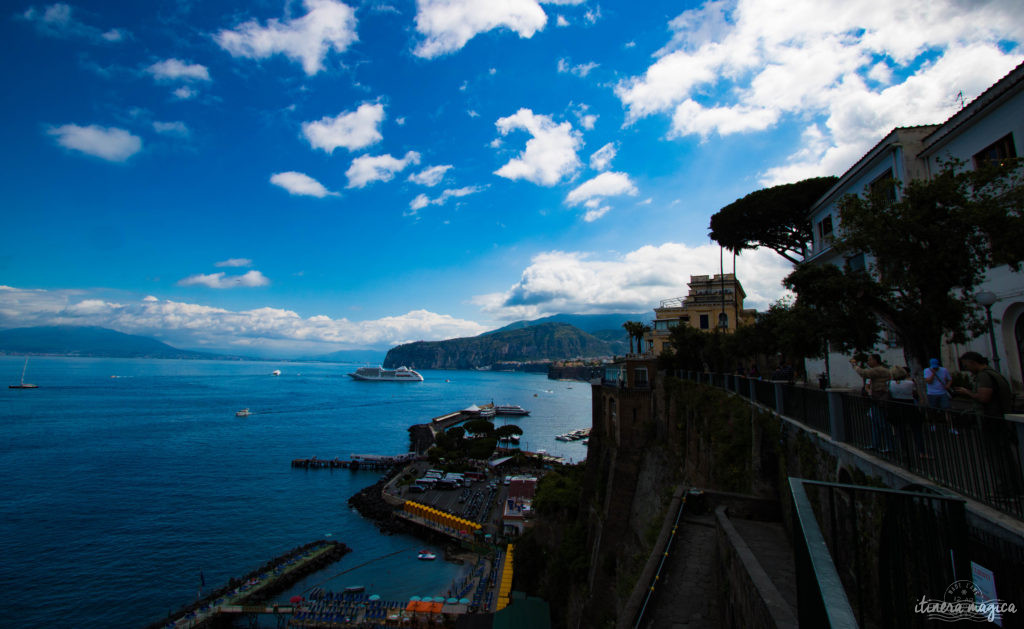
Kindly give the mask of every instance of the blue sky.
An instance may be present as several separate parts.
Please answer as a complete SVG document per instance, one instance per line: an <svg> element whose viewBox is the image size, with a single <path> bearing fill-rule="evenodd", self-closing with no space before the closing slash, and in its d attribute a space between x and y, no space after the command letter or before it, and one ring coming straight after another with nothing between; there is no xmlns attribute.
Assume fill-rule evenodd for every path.
<svg viewBox="0 0 1024 629"><path fill-rule="evenodd" d="M873 1L736 0L701 3L568 0L365 2L268 0L256 2L6 3L0 21L6 52L1 70L8 94L0 103L0 190L5 228L0 234L0 328L53 323L91 324L158 337L178 346L270 354L312 353L476 334L514 320L562 312L641 312L685 293L688 276L718 270L718 250L707 238L708 219L717 209L758 187L843 172L893 126L940 122L957 110L956 93L975 97L1024 58L1024 10L1017 1L923 3L914 11ZM763 308L780 296L787 267L774 253L759 251L741 255L736 267L753 307Z"/></svg>

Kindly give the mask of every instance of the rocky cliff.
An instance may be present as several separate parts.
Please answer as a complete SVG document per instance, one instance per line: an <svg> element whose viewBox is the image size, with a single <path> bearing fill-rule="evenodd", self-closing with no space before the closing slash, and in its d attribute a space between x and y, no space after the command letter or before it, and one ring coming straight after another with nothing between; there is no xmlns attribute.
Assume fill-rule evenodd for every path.
<svg viewBox="0 0 1024 629"><path fill-rule="evenodd" d="M613 355L614 350L608 343L571 325L563 323L544 323L523 328L492 332L473 337L431 342L422 341L397 346L389 351L383 364L386 368L401 366L424 369L469 369L490 366L500 362L550 360Z"/></svg>

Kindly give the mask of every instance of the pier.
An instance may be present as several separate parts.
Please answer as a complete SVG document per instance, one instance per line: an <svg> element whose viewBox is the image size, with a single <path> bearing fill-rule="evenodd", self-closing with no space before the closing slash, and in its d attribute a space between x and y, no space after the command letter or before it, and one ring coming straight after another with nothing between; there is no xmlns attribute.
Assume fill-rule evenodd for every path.
<svg viewBox="0 0 1024 629"><path fill-rule="evenodd" d="M272 613L284 618L293 611L290 606L278 605L265 605L265 601L312 573L338 560L351 550L340 542L320 540L294 549L274 559L240 579L232 579L229 584L188 605L169 615L166 619L149 624L145 629L174 628L179 629L212 626L219 614L247 614Z"/></svg>
<svg viewBox="0 0 1024 629"><path fill-rule="evenodd" d="M362 470L384 470L416 460L417 455L412 453L398 455L350 455L350 459L323 459L316 457L301 459L295 459L291 461L291 468L312 469L339 469Z"/></svg>

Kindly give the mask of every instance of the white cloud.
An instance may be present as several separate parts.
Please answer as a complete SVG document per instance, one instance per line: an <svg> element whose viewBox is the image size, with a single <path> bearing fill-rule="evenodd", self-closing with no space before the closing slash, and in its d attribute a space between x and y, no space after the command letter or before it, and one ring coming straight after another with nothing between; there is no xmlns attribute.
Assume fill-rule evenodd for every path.
<svg viewBox="0 0 1024 629"><path fill-rule="evenodd" d="M252 265L252 260L247 258L233 258L217 262L216 262L214 266L219 267L248 267Z"/></svg>
<svg viewBox="0 0 1024 629"><path fill-rule="evenodd" d="M223 272L211 274L197 274L182 279L176 283L180 286L191 286L198 285L218 289L228 289L240 287L260 287L269 285L271 281L258 270L251 270L240 276L230 276Z"/></svg>
<svg viewBox="0 0 1024 629"><path fill-rule="evenodd" d="M614 90L627 110L627 124L654 114L668 114L673 119L669 137L724 135L764 131L791 119L821 132L818 151L808 155L802 145L785 166L767 172L763 182L781 183L780 177L840 172L895 125L941 122L956 110L951 95L960 89L975 96L1020 62L1020 50L1004 44L1024 41L1024 28L1019 3L1008 0L966 3L955 0L938 0L914 6L870 0L712 0L671 20L672 37L643 74L621 81Z"/></svg>
<svg viewBox="0 0 1024 629"><path fill-rule="evenodd" d="M390 181L396 173L402 171L408 166L418 164L420 160L420 154L414 151L409 151L403 158L399 159L388 154L377 156L370 156L366 155L355 158L346 173L349 181L347 188L361 188L375 181Z"/></svg>
<svg viewBox="0 0 1024 629"><path fill-rule="evenodd" d="M40 10L33 6L22 13L20 17L25 20L34 24L39 31L47 35L57 37L79 37L92 40L96 42L106 42L115 43L121 41L127 37L127 32L121 29L110 29L105 31L77 20L74 15L74 8L65 3L55 3Z"/></svg>
<svg viewBox="0 0 1024 629"><path fill-rule="evenodd" d="M141 150L143 140L124 129L94 125L84 127L72 124L67 124L61 126L48 129L47 133L55 137L61 146L111 161L122 162Z"/></svg>
<svg viewBox="0 0 1024 629"><path fill-rule="evenodd" d="M417 0L416 30L426 38L416 46L414 53L419 57L432 58L459 50L472 38L478 34L499 28L511 29L522 38L530 38L546 24L547 16L536 0L503 0L494 2L475 0Z"/></svg>
<svg viewBox="0 0 1024 629"><path fill-rule="evenodd" d="M580 77L586 77L591 71L600 65L594 62L589 62L585 64L570 65L570 62L565 58L560 58L557 63L557 68L559 73L570 73Z"/></svg>
<svg viewBox="0 0 1024 629"><path fill-rule="evenodd" d="M291 171L272 174L270 178L270 183L285 189L292 195L303 196L311 196L319 198L332 195L336 196L339 193L330 191L315 179L303 173Z"/></svg>
<svg viewBox="0 0 1024 629"><path fill-rule="evenodd" d="M156 132L160 134L176 136L182 137L186 137L190 135L190 130L184 122L180 121L165 122L157 121L153 121L153 127Z"/></svg>
<svg viewBox="0 0 1024 629"><path fill-rule="evenodd" d="M159 299L151 295L134 302L120 303L83 294L79 291L46 291L0 286L0 327L35 325L98 325L129 333L155 336L178 347L208 346L223 348L235 346L240 354L251 348L266 348L325 353L343 347L386 346L417 339L432 340L478 335L486 330L476 322L423 310L366 321L353 321L320 315L304 317L293 311L266 307L242 311L235 311L198 304Z"/></svg>
<svg viewBox="0 0 1024 629"><path fill-rule="evenodd" d="M571 191L566 198L566 203L570 205L578 205L589 200L613 196L628 195L632 196L638 194L637 188L626 173L618 172L603 172L593 178L581 184Z"/></svg>
<svg viewBox="0 0 1024 629"><path fill-rule="evenodd" d="M145 70L157 80L184 80L211 81L207 66L199 64L190 64L175 58L170 58L154 63Z"/></svg>
<svg viewBox="0 0 1024 629"><path fill-rule="evenodd" d="M408 216L415 215L419 210L431 205L443 205L449 200L453 198L459 198L480 192L483 188L476 186L469 186L456 189L446 189L437 198L431 199L426 194L418 194L410 203L410 210L404 214Z"/></svg>
<svg viewBox="0 0 1024 629"><path fill-rule="evenodd" d="M453 166L451 165L437 165L425 169L418 173L413 174L408 177L408 181L421 185L432 187L440 183L446 174Z"/></svg>
<svg viewBox="0 0 1024 629"><path fill-rule="evenodd" d="M592 154L589 161L589 165L593 170L604 171L609 167L617 152L616 147L614 143L607 143Z"/></svg>
<svg viewBox="0 0 1024 629"><path fill-rule="evenodd" d="M315 75L324 68L323 61L330 49L342 54L357 38L355 11L347 5L333 0L304 0L303 4L308 12L303 16L287 20L269 19L264 27L255 20L244 22L232 30L222 30L215 35L216 42L233 56L254 59L264 59L276 54L283 54L293 61L300 62L305 73L310 76Z"/></svg>
<svg viewBox="0 0 1024 629"><path fill-rule="evenodd" d="M648 245L622 255L602 259L590 253L554 251L536 255L517 283L504 292L475 296L472 301L487 314L502 319L531 318L562 312L588 313L645 311L656 307L661 300L686 295L690 275L718 273L719 246L710 244L693 247L677 243L665 243L659 246ZM775 253L765 249L744 252L737 257L736 271L747 295L744 307L764 309L785 294L780 282L793 268Z"/></svg>
<svg viewBox="0 0 1024 629"><path fill-rule="evenodd" d="M319 148L329 153L339 146L352 151L361 149L380 141L383 137L378 129L384 118L384 105L364 103L355 112L343 112L335 117L325 117L318 121L306 122L302 124L303 133L313 148Z"/></svg>
<svg viewBox="0 0 1024 629"><path fill-rule="evenodd" d="M570 25L569 21L562 15L558 15L556 21L556 26L561 27L566 27Z"/></svg>
<svg viewBox="0 0 1024 629"><path fill-rule="evenodd" d="M498 119L495 124L503 136L517 129L526 130L532 137L527 142L524 151L497 170L495 174L512 180L523 179L543 186L553 186L563 178L572 175L581 165L576 153L583 143L580 134L572 129L572 125L567 122L555 124L550 116L535 114L529 109L521 108L516 114Z"/></svg>
<svg viewBox="0 0 1024 629"><path fill-rule="evenodd" d="M172 92L175 97L181 100L188 100L196 96L198 92L192 88L187 86L181 86Z"/></svg>
<svg viewBox="0 0 1024 629"><path fill-rule="evenodd" d="M611 208L608 206L601 206L588 210L585 214L583 218L584 222L593 222L604 216Z"/></svg>

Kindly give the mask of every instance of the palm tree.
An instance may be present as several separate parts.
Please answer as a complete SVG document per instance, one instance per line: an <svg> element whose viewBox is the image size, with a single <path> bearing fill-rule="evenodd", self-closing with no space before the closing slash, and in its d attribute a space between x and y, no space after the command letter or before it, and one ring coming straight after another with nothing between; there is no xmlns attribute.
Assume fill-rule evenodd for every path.
<svg viewBox="0 0 1024 629"><path fill-rule="evenodd" d="M639 324L636 322L628 321L623 323L623 327L626 331L629 337L629 346L630 344L629 354L633 354L633 340L636 335L636 328Z"/></svg>
<svg viewBox="0 0 1024 629"><path fill-rule="evenodd" d="M643 338L647 333L652 331L652 327L641 322L640 322L636 328L637 338L637 349L638 353L644 353L642 345L643 342Z"/></svg>

